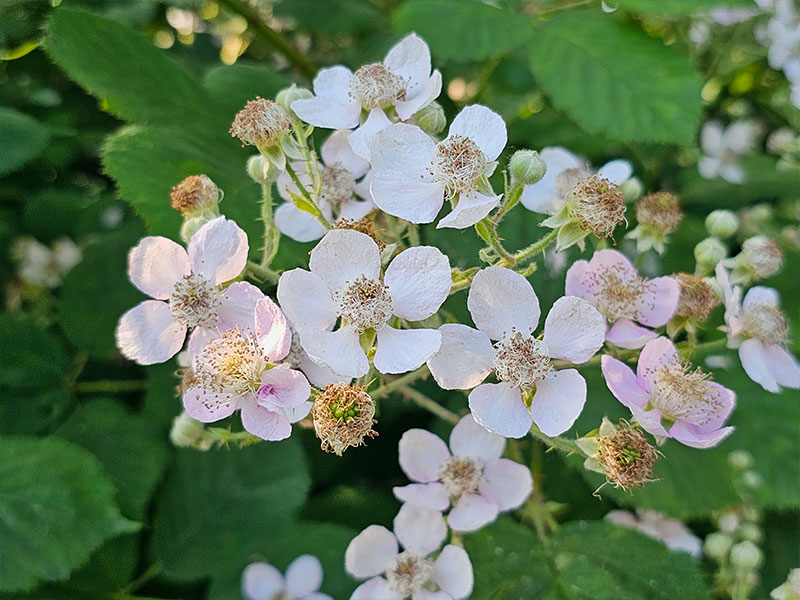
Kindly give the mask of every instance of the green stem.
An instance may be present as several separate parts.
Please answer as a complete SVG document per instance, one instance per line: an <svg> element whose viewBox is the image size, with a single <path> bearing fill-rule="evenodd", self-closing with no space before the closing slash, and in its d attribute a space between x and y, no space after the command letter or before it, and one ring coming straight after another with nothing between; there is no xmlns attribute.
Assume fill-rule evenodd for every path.
<svg viewBox="0 0 800 600"><path fill-rule="evenodd" d="M530 431L531 437L542 442L549 447L554 448L568 453L581 452L576 442L560 437L551 437L543 434L534 423Z"/></svg>
<svg viewBox="0 0 800 600"><path fill-rule="evenodd" d="M369 394L376 400L388 396L393 392L418 380L425 379L429 375L428 366L424 365L414 371L401 376L375 389Z"/></svg>
<svg viewBox="0 0 800 600"><path fill-rule="evenodd" d="M288 161L286 164L286 170L292 180L293 181L303 197L310 205L316 209L314 213L310 213L328 229L331 229L331 225L322 213L308 191L299 179L299 177Z"/></svg>
<svg viewBox="0 0 800 600"><path fill-rule="evenodd" d="M508 266L519 262L523 262L529 259L537 253L544 250L550 243L556 239L558 233L558 229L553 229L552 231L538 241L519 251L513 255L513 262L509 263L505 263L501 260L501 265Z"/></svg>
<svg viewBox="0 0 800 600"><path fill-rule="evenodd" d="M74 391L77 393L111 393L137 391L143 390L147 388L147 381L143 380L97 380L99 381L80 382L74 383Z"/></svg>
<svg viewBox="0 0 800 600"><path fill-rule="evenodd" d="M520 184L513 184L510 189L506 193L500 208L491 219L495 225L499 224L503 217L513 208L517 205L524 189L524 186Z"/></svg>
<svg viewBox="0 0 800 600"><path fill-rule="evenodd" d="M277 283L279 279L280 275L279 273L252 261L247 262L246 270L250 275L262 281L268 281L272 283Z"/></svg>
<svg viewBox="0 0 800 600"><path fill-rule="evenodd" d="M501 263L512 264L515 262L514 256L505 249L501 243L496 231L496 223L491 219L487 217L475 225L476 232L501 259Z"/></svg>
<svg viewBox="0 0 800 600"><path fill-rule="evenodd" d="M260 266L267 269L278 252L280 240L280 233L275 225L274 221L273 204L271 192L271 183L263 183L262 188L261 213L261 218L264 224L264 229L263 242L264 244Z"/></svg>
<svg viewBox="0 0 800 600"><path fill-rule="evenodd" d="M443 407L435 401L414 389L409 386L403 386L401 390L402 395L409 399L422 408L452 424L458 423L460 417L451 411Z"/></svg>

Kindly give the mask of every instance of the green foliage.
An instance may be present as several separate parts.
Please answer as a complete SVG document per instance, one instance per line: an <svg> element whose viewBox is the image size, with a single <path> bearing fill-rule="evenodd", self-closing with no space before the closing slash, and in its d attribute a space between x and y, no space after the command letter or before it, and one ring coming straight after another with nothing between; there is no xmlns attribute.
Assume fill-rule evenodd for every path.
<svg viewBox="0 0 800 600"><path fill-rule="evenodd" d="M204 78L204 86L223 112L225 119L231 123L235 115L248 101L258 96L266 98L274 97L281 88L288 87L291 83L290 79L272 69L257 64L237 63L231 66L221 65L209 69Z"/></svg>
<svg viewBox="0 0 800 600"><path fill-rule="evenodd" d="M47 144L51 133L47 127L35 119L25 114L12 109L0 107L0 176L14 171L40 154Z"/></svg>
<svg viewBox="0 0 800 600"><path fill-rule="evenodd" d="M328 0L321 2L314 0L281 0L274 5L275 14L282 17L290 17L297 20L303 28L311 32L335 35L365 31L375 27L380 24L383 16L377 6L367 0Z"/></svg>
<svg viewBox="0 0 800 600"><path fill-rule="evenodd" d="M716 8L743 6L749 8L753 6L751 0L663 0L656 2L649 0L617 0L615 5L625 10L648 15L673 15L673 16L702 14Z"/></svg>

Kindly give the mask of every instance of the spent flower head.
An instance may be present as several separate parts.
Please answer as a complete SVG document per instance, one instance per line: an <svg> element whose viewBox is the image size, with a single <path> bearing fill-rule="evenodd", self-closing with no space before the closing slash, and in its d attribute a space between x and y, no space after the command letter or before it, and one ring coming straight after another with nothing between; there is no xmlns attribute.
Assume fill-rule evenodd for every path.
<svg viewBox="0 0 800 600"><path fill-rule="evenodd" d="M638 226L626 236L637 240L637 250L641 253L653 248L659 253L663 253L669 234L675 231L683 217L683 213L680 208L677 196L668 192L660 192L646 195L638 201L635 208Z"/></svg>
<svg viewBox="0 0 800 600"><path fill-rule="evenodd" d="M317 394L312 409L313 422L317 438L321 440L321 448L325 451L341 456L348 448L363 445L366 437L373 438L379 434L372 427L378 422L374 419L375 411L375 402L362 386L338 384L329 384L322 393Z"/></svg>

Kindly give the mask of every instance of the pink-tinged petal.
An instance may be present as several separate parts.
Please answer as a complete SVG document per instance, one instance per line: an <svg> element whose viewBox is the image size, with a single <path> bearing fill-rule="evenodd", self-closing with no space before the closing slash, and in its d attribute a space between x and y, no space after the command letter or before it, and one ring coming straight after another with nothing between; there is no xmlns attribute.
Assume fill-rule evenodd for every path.
<svg viewBox="0 0 800 600"><path fill-rule="evenodd" d="M246 233L233 221L228 220L224 217L218 217L205 224L192 236L187 249L193 272L201 274L214 284L219 284L234 279L239 276L246 266L248 250L248 243Z"/></svg>
<svg viewBox="0 0 800 600"><path fill-rule="evenodd" d="M715 410L706 416L706 420L700 425L696 425L697 431L708 432L716 430L720 428L728 418L734 409L736 401L736 394L731 390L715 382L709 381L707 387L706 397L715 403Z"/></svg>
<svg viewBox="0 0 800 600"><path fill-rule="evenodd" d="M402 470L412 481L424 483L436 482L439 478L439 474L444 464L451 456L446 444L443 440L431 432L420 429L410 429L403 434L398 445L399 463Z"/></svg>
<svg viewBox="0 0 800 600"><path fill-rule="evenodd" d="M533 484L530 470L522 464L507 459L500 458L487 462L484 468L483 478L480 484L480 493L498 505L500 512L516 509L529 497L533 489Z"/></svg>
<svg viewBox="0 0 800 600"><path fill-rule="evenodd" d="M305 554L298 557L291 562L287 568L285 577L287 590L290 594L296 598L301 599L318 590L323 580L323 569L318 557L311 555Z"/></svg>
<svg viewBox="0 0 800 600"><path fill-rule="evenodd" d="M794 389L800 388L800 364L798 364L797 358L785 348L776 344L764 345L773 376L779 385Z"/></svg>
<svg viewBox="0 0 800 600"><path fill-rule="evenodd" d="M255 305L254 312L254 326L256 338L263 354L271 362L277 362L286 357L291 348L292 336L291 330L285 316L277 304L268 297L262 295Z"/></svg>
<svg viewBox="0 0 800 600"><path fill-rule="evenodd" d="M437 224L437 229L442 228L451 228L462 229L471 227L487 216L489 212L495 208L500 202L501 195L493 196L484 195L474 190L460 193L456 207Z"/></svg>
<svg viewBox="0 0 800 600"><path fill-rule="evenodd" d="M365 160L370 159L370 149L371 143L377 133L392 124L389 119L381 108L374 108L370 112L365 122L349 135L348 141L352 152L358 157Z"/></svg>
<svg viewBox="0 0 800 600"><path fill-rule="evenodd" d="M243 399L240 412L243 427L250 433L258 437L267 441L279 441L288 438L291 434L292 427L288 420L283 416L264 407L259 405L252 397L247 397Z"/></svg>
<svg viewBox="0 0 800 600"><path fill-rule="evenodd" d="M434 314L448 297L452 284L451 270L448 258L434 246L420 246L407 249L396 256L386 270L384 280L392 299L393 314L408 321L419 321L427 318Z"/></svg>
<svg viewBox="0 0 800 600"><path fill-rule="evenodd" d="M271 600L286 589L284 578L278 569L268 563L262 562L256 562L248 565L243 572L241 584L242 588L242 594L245 600Z"/></svg>
<svg viewBox="0 0 800 600"><path fill-rule="evenodd" d="M532 420L531 414L523 401L520 389L505 383L498 384L482 384L475 388L469 395L469 407L476 422L491 432L510 438L522 438L530 431Z"/></svg>
<svg viewBox="0 0 800 600"><path fill-rule="evenodd" d="M444 187L440 184L421 180L411 175L395 170L381 170L374 173L370 187L371 193L376 206L386 213L406 220L412 223L430 223L436 218L444 202Z"/></svg>
<svg viewBox="0 0 800 600"><path fill-rule="evenodd" d="M299 268L282 273L279 280L277 290L277 298L286 317L299 329L308 328L322 330L327 330L335 323L338 315L338 307L333 299L325 281L315 274Z"/></svg>
<svg viewBox="0 0 800 600"><path fill-rule="evenodd" d="M331 129L350 129L358 125L362 106L357 102L342 103L318 96L313 98L294 100L291 107L301 120L316 127Z"/></svg>
<svg viewBox="0 0 800 600"><path fill-rule="evenodd" d="M673 316L680 298L680 287L675 279L669 277L659 277L646 282L644 292L639 299L636 311L636 320L644 325L652 327L658 327L667 323Z"/></svg>
<svg viewBox="0 0 800 600"><path fill-rule="evenodd" d="M118 323L115 334L117 347L125 357L143 365L147 365L165 362L174 356L182 347L186 334L186 326L176 321L168 303L156 300L147 300L137 305L123 314Z"/></svg>
<svg viewBox="0 0 800 600"><path fill-rule="evenodd" d="M380 275L380 250L374 240L367 235L357 231L340 229L329 231L311 252L310 257L310 271L324 280L332 292L342 289L362 275L370 279L378 279ZM297 322L290 317L293 323Z"/></svg>
<svg viewBox="0 0 800 600"><path fill-rule="evenodd" d="M633 174L633 167L629 161L622 159L617 159L609 162L604 165L599 169L598 174L601 177L607 179L613 184L620 185L629 179Z"/></svg>
<svg viewBox="0 0 800 600"><path fill-rule="evenodd" d="M418 111L427 106L432 102L440 95L442 87L442 77L440 71L435 70L429 78L424 82L416 87L411 94L407 93L406 100L398 100L394 102L395 109L399 117L403 120L408 120Z"/></svg>
<svg viewBox="0 0 800 600"><path fill-rule="evenodd" d="M188 255L182 246L164 237L150 236L142 239L130 252L128 258L128 273L131 283L144 293L153 298L163 300L168 299L172 293L176 282L191 272Z"/></svg>
<svg viewBox="0 0 800 600"><path fill-rule="evenodd" d="M744 340L739 348L739 354L742 366L750 379L762 386L766 390L773 393L779 393L780 388L773 372L766 344L755 338Z"/></svg>
<svg viewBox="0 0 800 600"><path fill-rule="evenodd" d="M402 123L398 123L386 127L376 134L370 144L370 161L374 171L397 171L404 174L411 179L417 179L421 176L426 174L435 150L436 144L431 138L417 126ZM429 182L433 179L428 175L424 180Z"/></svg>
<svg viewBox="0 0 800 600"><path fill-rule="evenodd" d="M586 400L586 382L576 369L567 369L558 371L551 371L543 380L538 382L531 406L532 419L545 435L556 436L568 430L574 423L580 415Z"/></svg>
<svg viewBox="0 0 800 600"><path fill-rule="evenodd" d="M192 358L201 352L207 342L213 339L219 338L222 332L220 327L212 325L208 327L197 327L193 329L189 335L187 347L188 355Z"/></svg>
<svg viewBox="0 0 800 600"><path fill-rule="evenodd" d="M638 325L627 319L620 319L611 326L606 334L606 340L615 346L626 349L637 349L641 348L650 341L659 337L658 333L644 327Z"/></svg>
<svg viewBox="0 0 800 600"><path fill-rule="evenodd" d="M220 332L235 327L253 327L254 312L259 301L265 297L262 291L255 286L247 282L235 282L228 286L223 294L218 317Z"/></svg>
<svg viewBox="0 0 800 600"><path fill-rule="evenodd" d="M580 364L590 359L602 346L605 340L605 332L606 326L604 317L588 302L574 296L567 296L558 299L554 304L545 321L543 340L549 351L551 357L570 361L575 364Z"/></svg>
<svg viewBox="0 0 800 600"><path fill-rule="evenodd" d="M471 414L467 414L459 420L451 432L449 440L450 448L454 455L479 458L485 461L493 461L501 456L505 445L505 437L489 432L475 421Z"/></svg>
<svg viewBox="0 0 800 600"><path fill-rule="evenodd" d="M394 534L383 526L371 525L365 529L350 542L345 552L345 568L348 573L355 578L363 578L372 577L384 572L392 560L398 553L398 541Z"/></svg>
<svg viewBox="0 0 800 600"><path fill-rule="evenodd" d="M474 582L472 565L468 555L463 548L453 545L446 545L434 563L434 580L438 586L456 600L468 597L472 592Z"/></svg>
<svg viewBox="0 0 800 600"><path fill-rule="evenodd" d="M565 295L578 297L591 303L596 304L593 286L591 285L587 276L589 269L589 262L585 260L579 260L574 262L567 272L565 283Z"/></svg>
<svg viewBox="0 0 800 600"><path fill-rule="evenodd" d="M281 233L299 242L307 242L314 241L323 237L327 230L316 218L309 213L299 209L294 204L287 202L278 207L275 212L274 218L276 226Z"/></svg>
<svg viewBox="0 0 800 600"><path fill-rule="evenodd" d="M317 73L312 83L314 94L318 96L344 104L346 104L351 101L349 92L352 73L347 67L339 65L331 67L320 69Z"/></svg>
<svg viewBox="0 0 800 600"><path fill-rule="evenodd" d="M231 415L238 408L238 398L228 395L213 393L206 393L198 386L187 388L182 397L183 407L192 418L203 423L211 423L225 418Z"/></svg>
<svg viewBox="0 0 800 600"><path fill-rule="evenodd" d="M278 411L282 409L300 406L307 402L311 393L311 389L307 379L300 371L280 366L268 370L261 374L261 384L256 394L258 404L273 411Z"/></svg>
<svg viewBox="0 0 800 600"><path fill-rule="evenodd" d="M635 421L646 431L654 436L663 437L669 437L670 434L667 432L662 423L662 412L658 409L654 409L647 411L642 410L639 406L632 405L627 408L629 408Z"/></svg>
<svg viewBox="0 0 800 600"><path fill-rule="evenodd" d="M395 374L404 373L416 369L424 364L439 348L441 344L441 335L437 330L429 329L410 329L400 330L386 325L377 331L377 348L372 362L379 372L387 374Z"/></svg>
<svg viewBox="0 0 800 600"><path fill-rule="evenodd" d="M297 406L284 408L276 410L276 412L286 418L292 424L302 420L308 416L314 403L309 401L308 402L304 402Z"/></svg>
<svg viewBox="0 0 800 600"><path fill-rule="evenodd" d="M725 427L710 431L703 431L697 426L684 422L678 421L669 429L669 435L676 440L687 446L700 449L711 448L717 446L720 442L733 433L735 427Z"/></svg>
<svg viewBox="0 0 800 600"><path fill-rule="evenodd" d="M644 347L639 357L637 368L637 375L640 387L651 391L654 384L656 372L663 366L674 365L680 362L678 353L671 341L665 337L660 337L648 342Z"/></svg>
<svg viewBox="0 0 800 600"><path fill-rule="evenodd" d="M449 130L449 136L462 135L471 139L487 157L489 161L494 161L500 154L507 144L507 132L505 123L499 115L485 106L476 104L465 107L454 119Z"/></svg>
<svg viewBox="0 0 800 600"><path fill-rule="evenodd" d="M344 202L340 205L338 214L339 218L357 221L362 219L377 208L372 200L362 201L353 199Z"/></svg>
<svg viewBox="0 0 800 600"><path fill-rule="evenodd" d="M601 368L607 386L614 396L624 405L629 408L633 406L644 407L650 398L647 392L641 385L638 378L632 369L617 359L605 354L601 359Z"/></svg>
<svg viewBox="0 0 800 600"><path fill-rule="evenodd" d="M745 309L758 305L764 305L776 308L778 308L780 304L780 298L778 292L772 288L761 286L755 286L750 289L745 296L742 305L744 309Z"/></svg>
<svg viewBox="0 0 800 600"><path fill-rule="evenodd" d="M348 129L342 129L333 132L320 147L320 154L323 162L326 166L341 165L356 179L364 175L370 169L370 164L365 160L354 153L348 140L351 133Z"/></svg>
<svg viewBox="0 0 800 600"><path fill-rule="evenodd" d="M409 503L404 503L393 521L395 535L402 546L407 550L425 555L439 549L447 534L447 526L440 511L419 508Z"/></svg>
<svg viewBox="0 0 800 600"><path fill-rule="evenodd" d="M394 487L393 492L396 498L402 502L409 502L417 507L432 510L445 511L450 505L450 499L446 488L441 483L435 482L430 483L414 483L399 487Z"/></svg>
<svg viewBox="0 0 800 600"><path fill-rule="evenodd" d="M427 43L415 33L411 33L402 39L390 49L383 60L383 64L395 74L401 77L408 82L409 86L406 90L406 96L414 92L414 88L422 83L429 77L431 70L431 56Z"/></svg>
<svg viewBox="0 0 800 600"><path fill-rule="evenodd" d="M445 324L438 329L442 336L442 341L439 350L430 357L427 362L430 371L437 384L444 389L470 389L482 382L491 371L494 353L494 349L488 337L485 333L462 324Z"/></svg>
<svg viewBox="0 0 800 600"><path fill-rule="evenodd" d="M366 355L359 342L359 334L354 326L346 326L334 332L308 330L300 333L301 344L312 359L328 367L336 374L349 377L362 377L369 369L369 365Z"/></svg>
<svg viewBox="0 0 800 600"><path fill-rule="evenodd" d="M495 520L498 514L498 505L484 496L479 494L465 493L460 497L455 506L448 515L447 520L448 525L453 531L466 532L471 532L476 530Z"/></svg>
<svg viewBox="0 0 800 600"><path fill-rule="evenodd" d="M375 600L379 598L387 600L403 600L403 597L391 590L387 580L381 577L374 577L360 585L353 593L350 597L350 600Z"/></svg>
<svg viewBox="0 0 800 600"><path fill-rule="evenodd" d="M494 340L500 340L514 329L525 334L531 333L536 329L540 315L539 301L530 283L520 274L502 266L492 266L478 272L474 277L468 296L468 308L477 327Z"/></svg>

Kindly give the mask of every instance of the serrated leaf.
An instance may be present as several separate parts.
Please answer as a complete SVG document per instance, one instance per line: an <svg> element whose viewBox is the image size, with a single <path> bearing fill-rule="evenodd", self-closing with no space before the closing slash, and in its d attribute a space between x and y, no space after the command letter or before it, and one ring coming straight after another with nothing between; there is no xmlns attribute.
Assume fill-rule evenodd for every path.
<svg viewBox="0 0 800 600"><path fill-rule="evenodd" d="M526 42L533 34L526 17L474 0L408 0L392 15L395 28L402 32L415 32L426 40L435 56L461 61L481 60L502 55Z"/></svg>
<svg viewBox="0 0 800 600"><path fill-rule="evenodd" d="M749 8L756 9L751 0L661 0L657 2L650 0L617 0L612 4L627 11L649 15L672 15L676 16L703 13L707 13L713 9L730 7L745 6Z"/></svg>
<svg viewBox="0 0 800 600"><path fill-rule="evenodd" d="M204 86L220 108L227 122L232 122L236 113L243 108L247 101L251 100L258 96L266 98L273 98L282 88L290 86L291 82L288 78L272 69L261 65L237 62L233 65L220 65L209 69L204 78Z"/></svg>
<svg viewBox="0 0 800 600"><path fill-rule="evenodd" d="M0 176L15 171L40 154L46 146L51 133L47 127L35 119L21 112L8 108L0 107Z"/></svg>
<svg viewBox="0 0 800 600"><path fill-rule="evenodd" d="M604 134L616 140L689 144L693 142L701 115L700 91L702 82L687 57L674 48L666 47L660 40L652 38L639 29L621 23L598 11L569 11L555 16L537 31L529 46L531 67L537 80L556 106L564 110L589 133Z"/></svg>
<svg viewBox="0 0 800 600"><path fill-rule="evenodd" d="M106 540L116 535L135 530L138 525L121 517L113 499L114 488L104 473L98 460L86 451L66 441L52 438L42 439L19 437L0 437L0 538L4 541L0 547L0 592L15 592L28 590L40 582L63 580Z"/></svg>

